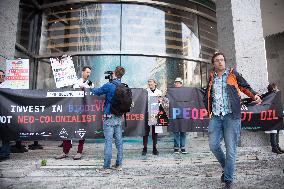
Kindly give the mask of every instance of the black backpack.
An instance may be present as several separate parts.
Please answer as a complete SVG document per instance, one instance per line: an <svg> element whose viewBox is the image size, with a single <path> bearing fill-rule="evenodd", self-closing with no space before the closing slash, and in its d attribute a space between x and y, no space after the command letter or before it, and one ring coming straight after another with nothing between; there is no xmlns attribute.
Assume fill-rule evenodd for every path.
<svg viewBox="0 0 284 189"><path fill-rule="evenodd" d="M112 114L120 116L128 112L130 112L130 110L132 102L132 94L131 90L128 86L128 85L123 83L119 84L115 82L112 82L116 87L114 95L112 99L110 107L110 111Z"/></svg>

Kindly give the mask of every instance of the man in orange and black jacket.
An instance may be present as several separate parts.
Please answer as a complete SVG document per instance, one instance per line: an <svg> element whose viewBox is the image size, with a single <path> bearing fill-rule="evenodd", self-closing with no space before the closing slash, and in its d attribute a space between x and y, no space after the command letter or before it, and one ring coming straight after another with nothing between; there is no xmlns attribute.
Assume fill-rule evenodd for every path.
<svg viewBox="0 0 284 189"><path fill-rule="evenodd" d="M241 101L240 92L244 93L254 100L257 104L261 103L261 99L240 74L233 69L226 69L225 64L226 60L224 54L219 52L214 54L211 60L214 67L214 71L210 75L208 84L204 98L204 102L210 117L209 127L208 125L209 143L210 149L221 165L223 169L221 181L225 183L225 188L231 188L233 183L234 177L236 154L237 144L240 136L241 122ZM221 140L224 139L226 150L226 156L221 148Z"/></svg>

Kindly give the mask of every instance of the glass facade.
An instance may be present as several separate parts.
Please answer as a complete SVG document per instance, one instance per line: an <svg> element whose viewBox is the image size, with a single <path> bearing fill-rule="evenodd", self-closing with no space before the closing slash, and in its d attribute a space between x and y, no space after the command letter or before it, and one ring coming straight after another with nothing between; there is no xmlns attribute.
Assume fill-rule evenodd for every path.
<svg viewBox="0 0 284 189"><path fill-rule="evenodd" d="M210 56L216 51L217 35L215 16L215 12L199 4L187 1L183 1L178 4L173 1L160 1L140 3L107 3L103 2L89 3L64 3L64 1L54 1L47 0L40 2L43 7L42 12L34 11L22 1L21 16L18 18L23 20L19 23L25 23L28 17L34 21L33 25L22 24L19 31L17 43L36 54L37 58L35 69L36 77L34 88L55 88L49 60L50 57L57 57L67 54L71 54L79 77L83 66L89 65L93 68L91 78L97 87L105 83L104 71L113 70L116 66L120 65L126 68L126 74L123 79L129 86L137 88L145 88L149 77L157 80L161 89L165 91L167 87L173 86L173 82L176 77L182 77L186 86L202 87L206 85L210 63ZM31 39L32 34L38 35L36 46L32 48L26 38ZM176 5L180 6L172 8Z"/></svg>

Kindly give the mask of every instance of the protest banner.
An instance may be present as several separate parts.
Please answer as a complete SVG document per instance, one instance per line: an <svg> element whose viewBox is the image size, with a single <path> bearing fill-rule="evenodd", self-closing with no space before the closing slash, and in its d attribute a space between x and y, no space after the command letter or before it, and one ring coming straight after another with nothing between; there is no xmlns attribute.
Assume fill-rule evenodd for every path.
<svg viewBox="0 0 284 189"><path fill-rule="evenodd" d="M42 140L57 140L77 138L94 138L103 137L103 117L104 97L99 97L87 91L55 89L53 90L28 90L0 89L0 137L3 139ZM209 119L207 112L202 102L203 94L201 90L196 88L169 88L167 95L169 102L169 112L167 116L170 124L166 124L167 120L161 116L159 121L158 116L161 109L152 109L157 110L154 116L157 120L152 123L159 125L168 126L168 130L174 132L184 132L207 131ZM281 92L275 92L264 97L263 101L260 105L256 105L252 102L243 103L241 115L242 123L242 129L255 131L274 130L279 130L283 129L283 111L281 101ZM148 119L147 104L148 100L147 91L143 89L132 89L133 99L133 106L130 112L126 114L127 125L123 124L124 136L144 136L145 132L145 127L149 124ZM163 107L163 112L167 115L167 105L158 107Z"/></svg>

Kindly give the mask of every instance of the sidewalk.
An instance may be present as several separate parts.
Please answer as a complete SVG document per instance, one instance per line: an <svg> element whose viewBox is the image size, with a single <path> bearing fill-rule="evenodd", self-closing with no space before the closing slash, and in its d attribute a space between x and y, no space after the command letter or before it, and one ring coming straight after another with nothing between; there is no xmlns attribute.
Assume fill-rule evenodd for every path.
<svg viewBox="0 0 284 189"><path fill-rule="evenodd" d="M0 188L26 188L30 189L49 188L124 188L194 188L198 189L203 188L222 188L223 184L220 181L221 170L217 161L209 150L207 141L207 137L190 138L190 144L188 148L188 154L173 154L172 146L174 141L169 137L163 137L158 142L159 157L151 154L152 150L151 145L148 146L148 153L146 157L141 156L142 142L124 142L124 159L123 172L113 171L109 174L96 173L96 169L101 168L103 163L103 143L86 143L84 147L84 155L82 160L74 161L72 158L76 153L78 143L74 142L73 147L68 158L63 160L55 160L54 157L62 152L62 148L56 147L61 143L58 141L42 141L41 144L44 144L44 150L36 150L21 154L12 154L11 159L6 161L0 162ZM238 151L236 178L234 188L267 188L271 189L284 188L284 155L276 155L272 153L270 147L240 147ZM280 134L280 144L284 149L284 136ZM40 166L40 160L47 159L47 166ZM113 156L113 161L115 160L116 152L114 149Z"/></svg>

